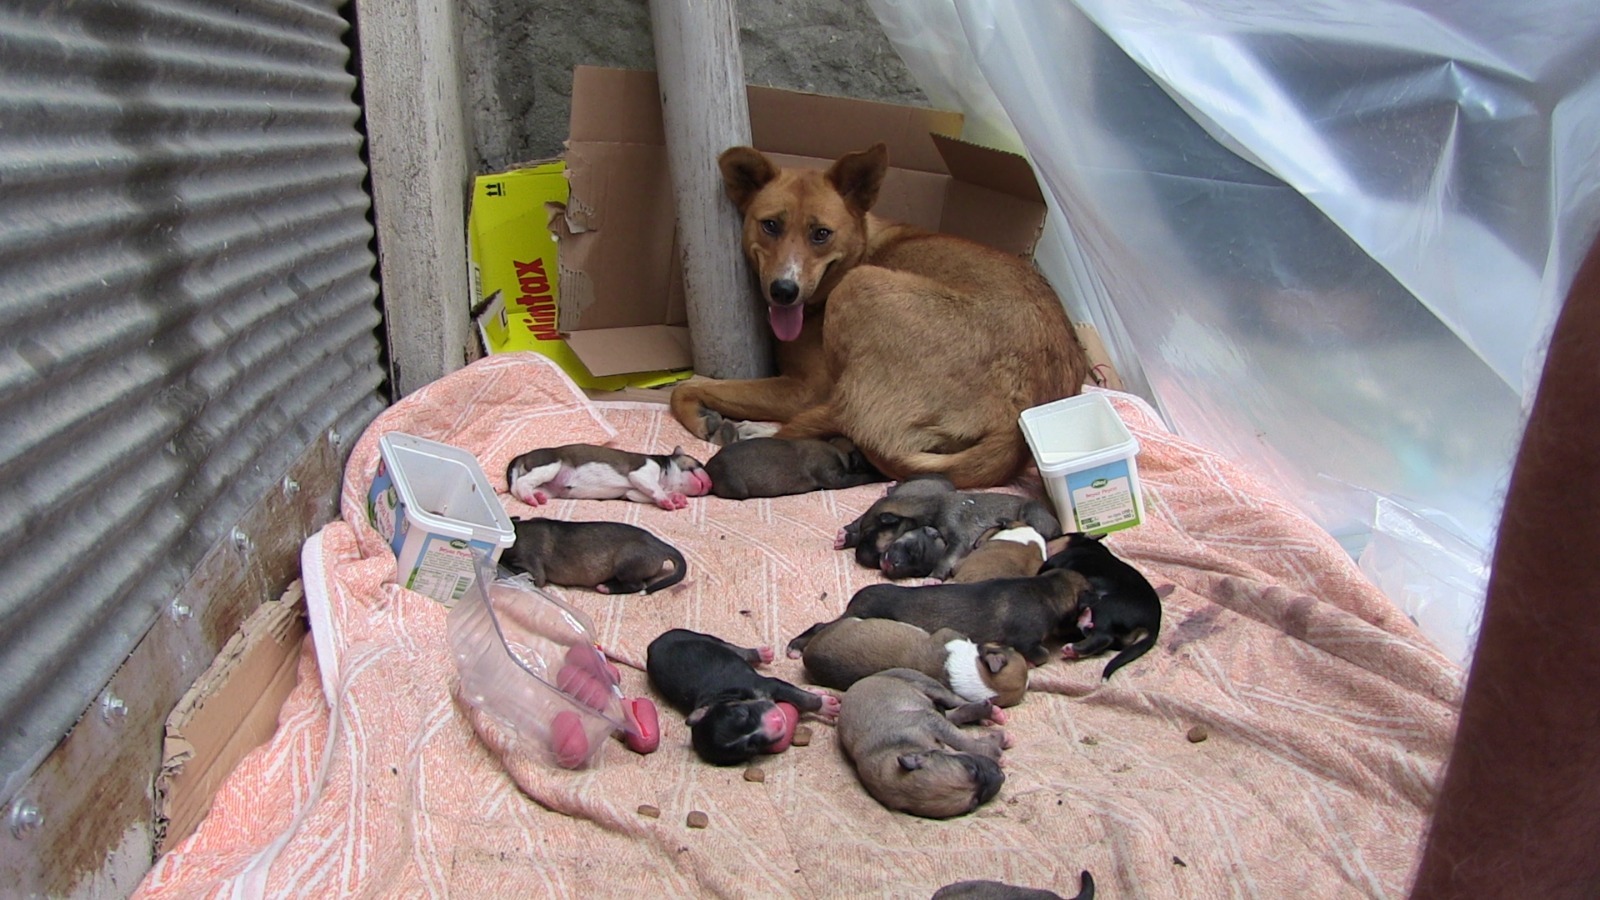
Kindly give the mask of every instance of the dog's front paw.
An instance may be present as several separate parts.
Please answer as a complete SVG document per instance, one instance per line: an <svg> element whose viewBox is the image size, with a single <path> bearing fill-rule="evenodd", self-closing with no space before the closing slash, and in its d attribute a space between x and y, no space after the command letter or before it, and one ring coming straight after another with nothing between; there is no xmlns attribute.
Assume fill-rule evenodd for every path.
<svg viewBox="0 0 1600 900"><path fill-rule="evenodd" d="M771 437L780 430L780 426L774 423L747 421L740 421L735 424L735 431L738 440L743 440L761 437Z"/></svg>
<svg viewBox="0 0 1600 900"><path fill-rule="evenodd" d="M775 653L772 647L766 645L756 648L759 664L770 664L775 658Z"/></svg>
<svg viewBox="0 0 1600 900"><path fill-rule="evenodd" d="M655 501L656 505L661 508L667 510L676 510L688 507L688 497L684 494L675 492L658 497Z"/></svg>
<svg viewBox="0 0 1600 900"><path fill-rule="evenodd" d="M1008 719L1008 715L1003 708L991 704L985 720L996 725L1004 725Z"/></svg>

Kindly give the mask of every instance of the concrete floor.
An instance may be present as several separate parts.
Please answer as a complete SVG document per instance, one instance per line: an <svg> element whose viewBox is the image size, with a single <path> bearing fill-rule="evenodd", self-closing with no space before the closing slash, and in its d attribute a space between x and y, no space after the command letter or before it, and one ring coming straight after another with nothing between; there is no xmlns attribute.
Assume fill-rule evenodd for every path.
<svg viewBox="0 0 1600 900"><path fill-rule="evenodd" d="M648 3L643 0L461 0L466 88L476 148L475 172L497 171L515 163L557 156L567 135L572 68L584 64L652 70L655 65ZM928 102L893 49L864 0L737 0L736 13L740 28L746 79L751 83L819 93L926 106Z"/></svg>

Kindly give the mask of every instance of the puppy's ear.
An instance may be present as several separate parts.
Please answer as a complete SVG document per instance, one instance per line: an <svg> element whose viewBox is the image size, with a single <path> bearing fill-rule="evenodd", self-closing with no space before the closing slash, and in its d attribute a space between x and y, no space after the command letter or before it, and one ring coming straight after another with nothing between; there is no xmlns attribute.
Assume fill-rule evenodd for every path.
<svg viewBox="0 0 1600 900"><path fill-rule="evenodd" d="M896 525L900 521L900 517L891 513L883 512L878 515L878 524L882 527L888 527Z"/></svg>
<svg viewBox="0 0 1600 900"><path fill-rule="evenodd" d="M997 674L1005 668L1008 656L1000 645L987 644L981 656L985 668L992 674Z"/></svg>
<svg viewBox="0 0 1600 900"><path fill-rule="evenodd" d="M690 713L686 720L686 724L692 726L696 724L704 718L710 707L699 707Z"/></svg>
<svg viewBox="0 0 1600 900"><path fill-rule="evenodd" d="M847 154L836 160L826 173L826 180L836 189L853 211L863 214L870 210L875 202L888 165L888 151L886 145L880 142L865 150Z"/></svg>
<svg viewBox="0 0 1600 900"><path fill-rule="evenodd" d="M926 753L915 753L903 754L897 758L902 769L908 771L914 771L923 768L925 761Z"/></svg>
<svg viewBox="0 0 1600 900"><path fill-rule="evenodd" d="M723 178L726 193L742 214L756 194L778 175L777 167L761 152L745 145L725 150L719 157L718 162Z"/></svg>

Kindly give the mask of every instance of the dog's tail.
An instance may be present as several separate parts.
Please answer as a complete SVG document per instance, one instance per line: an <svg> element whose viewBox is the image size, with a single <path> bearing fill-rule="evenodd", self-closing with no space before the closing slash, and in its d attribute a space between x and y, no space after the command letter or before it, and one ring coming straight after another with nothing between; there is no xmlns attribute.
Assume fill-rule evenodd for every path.
<svg viewBox="0 0 1600 900"><path fill-rule="evenodd" d="M901 479L914 475L937 473L945 476L961 490L994 487L1009 483L1022 468L1024 447L1020 433L999 431L989 433L970 447L950 453L914 451L892 461Z"/></svg>
<svg viewBox="0 0 1600 900"><path fill-rule="evenodd" d="M657 591L674 585L682 581L686 574L686 561L680 552L675 548L668 545L666 549L671 570L653 580L646 583L645 593L653 593Z"/></svg>
<svg viewBox="0 0 1600 900"><path fill-rule="evenodd" d="M1102 680L1109 679L1116 670L1140 657L1155 645L1157 638L1157 633L1153 630L1146 630L1143 636L1120 651L1106 666L1102 674Z"/></svg>

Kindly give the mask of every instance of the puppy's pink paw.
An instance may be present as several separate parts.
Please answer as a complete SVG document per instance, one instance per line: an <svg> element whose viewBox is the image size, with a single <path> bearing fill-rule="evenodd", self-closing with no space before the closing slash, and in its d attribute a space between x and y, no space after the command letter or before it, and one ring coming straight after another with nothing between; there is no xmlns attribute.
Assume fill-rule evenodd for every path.
<svg viewBox="0 0 1600 900"><path fill-rule="evenodd" d="M998 732L1000 738L999 742L1002 749L1011 749L1014 745L1014 740L1010 732Z"/></svg>
<svg viewBox="0 0 1600 900"><path fill-rule="evenodd" d="M823 700L822 707L816 712L819 716L829 719L836 718L841 710L841 703L838 697L831 694L816 692L812 692L818 694Z"/></svg>
<svg viewBox="0 0 1600 900"><path fill-rule="evenodd" d="M803 659L803 651L796 649L789 649L785 652L788 659Z"/></svg>
<svg viewBox="0 0 1600 900"><path fill-rule="evenodd" d="M847 535L845 529L841 528L836 534L833 545L833 549L838 550L846 549Z"/></svg>
<svg viewBox="0 0 1600 900"><path fill-rule="evenodd" d="M610 589L604 584L599 584L594 587L594 590L599 593L606 594L610 594Z"/></svg>
<svg viewBox="0 0 1600 900"><path fill-rule="evenodd" d="M656 503L660 508L668 510L676 510L688 507L688 500L687 496L681 493L670 493L657 500Z"/></svg>
<svg viewBox="0 0 1600 900"><path fill-rule="evenodd" d="M1078 659L1080 657L1076 650L1070 645L1066 645L1061 649L1061 654L1064 659Z"/></svg>
<svg viewBox="0 0 1600 900"><path fill-rule="evenodd" d="M992 705L987 719L997 725L1003 725L1007 722L1009 715L1002 707Z"/></svg>
<svg viewBox="0 0 1600 900"><path fill-rule="evenodd" d="M773 650L770 646L762 646L756 649L761 664L767 664L772 662L775 658L775 654Z"/></svg>

